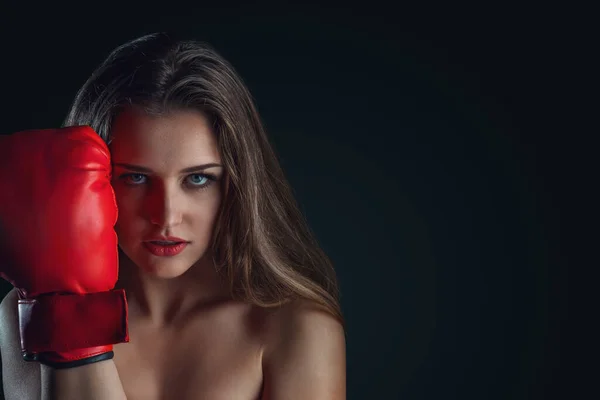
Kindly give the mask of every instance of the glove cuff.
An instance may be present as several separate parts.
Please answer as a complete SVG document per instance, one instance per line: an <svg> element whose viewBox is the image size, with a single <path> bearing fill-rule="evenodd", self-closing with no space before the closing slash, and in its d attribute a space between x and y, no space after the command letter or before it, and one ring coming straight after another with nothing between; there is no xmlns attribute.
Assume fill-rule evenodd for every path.
<svg viewBox="0 0 600 400"><path fill-rule="evenodd" d="M92 350L92 353L88 353L84 351L79 352L82 354L75 354L72 352L67 354L55 353L23 353L23 359L26 361L36 361L55 369L64 369L77 367L102 361L111 359L115 356L111 346L103 346L99 354L95 354L100 348L83 349L86 350Z"/></svg>
<svg viewBox="0 0 600 400"><path fill-rule="evenodd" d="M110 352L113 344L129 341L127 318L127 304L124 289L103 292L83 294L55 294L39 296L33 299L24 299L18 300L19 325L21 341L21 349L25 359L37 360L39 353L68 353L63 355L70 359L68 352L82 353L78 350L102 346L108 346L102 353ZM90 356L98 356L99 351Z"/></svg>

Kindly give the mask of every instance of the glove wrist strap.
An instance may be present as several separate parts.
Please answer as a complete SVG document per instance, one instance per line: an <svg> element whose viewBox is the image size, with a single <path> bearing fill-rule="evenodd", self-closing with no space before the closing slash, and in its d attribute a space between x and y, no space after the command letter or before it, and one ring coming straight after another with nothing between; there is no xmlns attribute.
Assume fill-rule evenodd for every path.
<svg viewBox="0 0 600 400"><path fill-rule="evenodd" d="M25 358L37 359L35 353L52 352L66 352L93 347L110 345L129 341L127 321L127 304L124 289L85 294L55 294L40 296L33 299L22 299L18 301L18 311L21 342L21 349Z"/></svg>

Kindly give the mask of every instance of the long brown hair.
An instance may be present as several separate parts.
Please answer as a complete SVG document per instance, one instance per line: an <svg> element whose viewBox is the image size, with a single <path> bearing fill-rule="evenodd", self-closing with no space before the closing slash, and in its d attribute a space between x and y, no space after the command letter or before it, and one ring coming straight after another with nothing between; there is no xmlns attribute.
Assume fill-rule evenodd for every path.
<svg viewBox="0 0 600 400"><path fill-rule="evenodd" d="M277 156L268 138L250 93L235 69L208 44L194 40L177 40L165 33L154 33L130 41L114 49L93 73L78 92L63 125L89 125L109 144L111 137L111 126L118 113L128 106L140 107L150 114L159 114L182 108L197 110L210 117L229 182L213 235L213 259L218 270L226 274L233 297L264 307L278 306L295 299L306 299L315 302L344 324L339 299L339 288L332 263L320 247L295 201L292 190L284 175Z"/></svg>

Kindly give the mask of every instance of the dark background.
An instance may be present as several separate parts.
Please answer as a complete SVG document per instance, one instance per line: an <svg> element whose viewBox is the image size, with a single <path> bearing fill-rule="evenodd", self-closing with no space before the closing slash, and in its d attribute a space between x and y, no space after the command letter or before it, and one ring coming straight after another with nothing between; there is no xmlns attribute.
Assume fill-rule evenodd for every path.
<svg viewBox="0 0 600 400"><path fill-rule="evenodd" d="M99 62L117 45L151 31L170 31L207 41L232 62L253 93L269 133L304 212L321 243L336 265L341 283L343 308L347 321L348 399L533 399L590 397L587 376L571 351L574 314L566 248L567 202L573 182L568 167L576 156L568 147L573 131L562 131L567 106L558 100L574 75L563 68L576 52L566 33L571 22L561 10L533 6L433 6L394 8L371 2L362 5L261 7L146 5L140 8L66 9L2 6L2 133L59 126L76 92ZM3 281L2 295L11 288Z"/></svg>

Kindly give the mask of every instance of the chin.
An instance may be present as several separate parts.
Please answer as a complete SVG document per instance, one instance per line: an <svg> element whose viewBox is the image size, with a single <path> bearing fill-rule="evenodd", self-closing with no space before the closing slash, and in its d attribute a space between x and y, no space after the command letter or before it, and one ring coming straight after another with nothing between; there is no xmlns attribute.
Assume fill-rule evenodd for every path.
<svg viewBox="0 0 600 400"><path fill-rule="evenodd" d="M133 262L145 272L150 275L163 279L172 279L183 275L190 270L195 263L197 259L193 259L180 255L172 257L158 257L146 253Z"/></svg>
<svg viewBox="0 0 600 400"><path fill-rule="evenodd" d="M143 260L138 261L133 263L146 274L157 278L166 279L171 279L176 278L182 275L189 270L190 266L188 265L184 265L180 262L167 262L159 260L155 261Z"/></svg>

